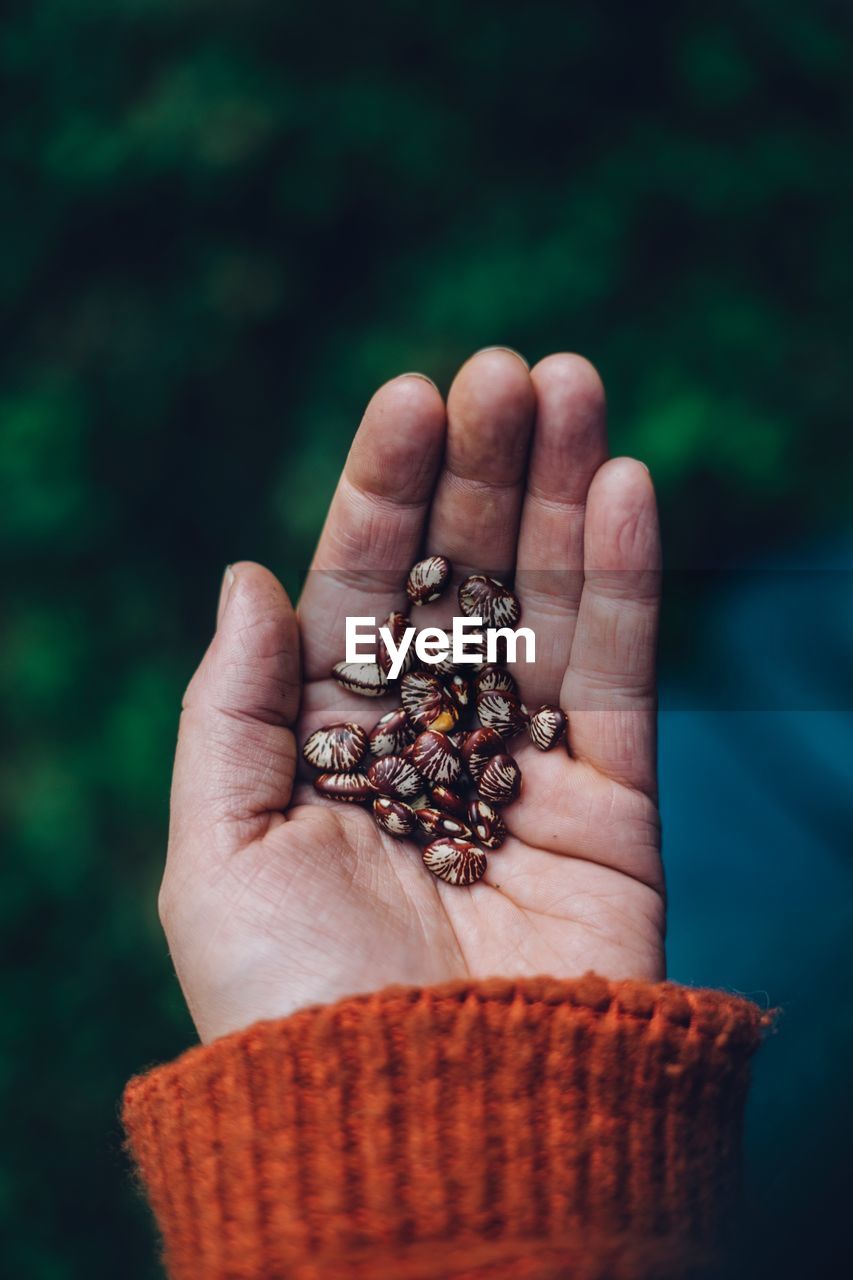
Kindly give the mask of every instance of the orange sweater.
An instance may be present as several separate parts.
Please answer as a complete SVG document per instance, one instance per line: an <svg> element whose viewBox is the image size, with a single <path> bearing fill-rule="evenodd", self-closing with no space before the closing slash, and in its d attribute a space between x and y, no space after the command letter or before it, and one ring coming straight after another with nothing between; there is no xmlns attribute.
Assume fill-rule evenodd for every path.
<svg viewBox="0 0 853 1280"><path fill-rule="evenodd" d="M632 981L610 983L590 973L581 979L463 982L427 989L394 988L262 1023L203 1047L130 1082L123 1105L126 1130L165 1242L166 1266L175 1280L278 1280L541 1280L546 1277L662 1278L701 1262L716 1239L735 1168L749 1059L769 1018L748 1001L718 993Z"/></svg>

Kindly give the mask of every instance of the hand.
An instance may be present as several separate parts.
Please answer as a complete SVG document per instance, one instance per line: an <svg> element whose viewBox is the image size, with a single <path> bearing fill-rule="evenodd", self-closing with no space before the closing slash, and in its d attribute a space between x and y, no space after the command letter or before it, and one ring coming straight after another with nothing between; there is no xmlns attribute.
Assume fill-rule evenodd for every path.
<svg viewBox="0 0 853 1280"><path fill-rule="evenodd" d="M423 985L456 978L527 975L576 976L591 968L608 977L662 978L664 913L655 772L655 661L660 559L654 491L646 467L627 458L606 461L604 393L595 370L578 356L552 355L529 372L514 353L497 348L477 354L458 372L445 405L431 382L404 374L375 393L352 445L296 616L278 580L258 564L238 563L224 582L216 634L185 696L174 777L169 851L161 895L161 916L185 996L202 1040L309 1005L397 983ZM520 738L512 746L524 774L522 797L506 811L511 837L490 859L485 879L468 889L445 885L424 870L416 845L380 834L367 810L320 799L300 772L300 743L318 725L353 719L369 727L395 700L366 700L343 692L328 675L342 655L346 615L385 615L401 605L401 587L411 562L433 551L450 557L458 577L481 570L516 579L524 624L538 634L537 662L521 672L521 694L529 707L558 700L569 716L569 744L544 755Z"/></svg>

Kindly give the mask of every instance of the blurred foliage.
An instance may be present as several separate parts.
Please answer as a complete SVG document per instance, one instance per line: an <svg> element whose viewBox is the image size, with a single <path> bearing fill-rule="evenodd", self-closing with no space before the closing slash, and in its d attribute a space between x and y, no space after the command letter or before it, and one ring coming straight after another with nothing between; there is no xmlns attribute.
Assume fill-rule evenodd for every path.
<svg viewBox="0 0 853 1280"><path fill-rule="evenodd" d="M7 1108L0 1214L7 1274L43 1278L157 1274L144 1213L122 1173L116 1102L130 1072L179 1050L191 1036L154 914L177 703L210 628L221 566L244 555L267 560L295 589L362 405L377 381L420 367L444 385L470 350L499 341L537 358L553 349L580 349L599 365L609 389L614 447L646 458L659 484L672 562L720 564L838 527L849 514L853 446L849 423L851 139L850 8L843 3L748 0L708 8L669 2L483 4L300 5L259 0L8 0L0 40L7 109L2 137L0 540L7 569L0 679L8 718L0 792L8 828L0 907L8 957L0 1072Z"/></svg>

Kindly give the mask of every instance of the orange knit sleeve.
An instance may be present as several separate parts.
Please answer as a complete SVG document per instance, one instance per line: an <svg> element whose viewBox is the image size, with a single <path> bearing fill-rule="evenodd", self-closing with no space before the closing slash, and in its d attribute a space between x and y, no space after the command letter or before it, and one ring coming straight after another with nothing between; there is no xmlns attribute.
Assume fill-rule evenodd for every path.
<svg viewBox="0 0 853 1280"><path fill-rule="evenodd" d="M546 1277L656 1278L676 1274L705 1255L717 1232L735 1170L749 1061L769 1016L741 998L662 983L609 982L590 974L580 979L466 982L425 989L391 989L307 1010L230 1035L129 1082L123 1115L131 1147L163 1236L168 1273L177 1280L278 1280L541 1280Z"/></svg>

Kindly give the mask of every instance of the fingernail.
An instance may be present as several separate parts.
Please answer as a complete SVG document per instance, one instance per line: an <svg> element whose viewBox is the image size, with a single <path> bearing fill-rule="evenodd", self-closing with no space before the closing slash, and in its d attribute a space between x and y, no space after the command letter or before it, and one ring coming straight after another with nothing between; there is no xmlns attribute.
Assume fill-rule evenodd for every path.
<svg viewBox="0 0 853 1280"><path fill-rule="evenodd" d="M436 383L431 378L419 371L408 371L397 376L401 378L410 377L414 377L422 379L435 389L438 390Z"/></svg>
<svg viewBox="0 0 853 1280"><path fill-rule="evenodd" d="M233 569L231 565L227 565L223 575L219 596L217 610L217 627L219 626L224 615L227 604L235 577Z"/></svg>
<svg viewBox="0 0 853 1280"><path fill-rule="evenodd" d="M505 352L514 356L524 365L525 369L529 371L530 365L523 355L516 350L507 346L499 345L494 345L482 348L474 354L477 355L492 351L498 351Z"/></svg>

